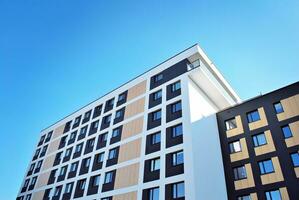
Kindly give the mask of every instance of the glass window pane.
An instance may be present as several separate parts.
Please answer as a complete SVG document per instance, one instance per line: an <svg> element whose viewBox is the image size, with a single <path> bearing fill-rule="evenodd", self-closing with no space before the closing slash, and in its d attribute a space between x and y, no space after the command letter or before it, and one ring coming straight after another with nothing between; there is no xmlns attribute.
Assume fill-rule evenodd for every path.
<svg viewBox="0 0 299 200"><path fill-rule="evenodd" d="M291 154L291 156L293 164L294 167L298 167L299 165L299 153L295 153Z"/></svg>
<svg viewBox="0 0 299 200"><path fill-rule="evenodd" d="M289 138L293 136L289 126L288 125L283 127L282 126L283 135L284 133L284 138Z"/></svg>

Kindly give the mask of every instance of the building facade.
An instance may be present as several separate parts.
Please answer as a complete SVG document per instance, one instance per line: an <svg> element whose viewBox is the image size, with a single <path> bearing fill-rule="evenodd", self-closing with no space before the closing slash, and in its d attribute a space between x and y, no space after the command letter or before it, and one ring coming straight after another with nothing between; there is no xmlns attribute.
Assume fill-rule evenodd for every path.
<svg viewBox="0 0 299 200"><path fill-rule="evenodd" d="M299 154L299 82L293 84L264 95L255 98L233 107L229 108L217 113L223 160L225 172L228 195L228 199L257 199L262 200L267 199L275 199L294 200L299 199Z"/></svg>
<svg viewBox="0 0 299 200"><path fill-rule="evenodd" d="M148 71L41 131L40 137L16 199L23 200L41 199L46 200L86 199L95 200L132 200L136 199L149 200L163 199L168 200L231 199L235 199L248 194L263 200L262 192L271 188L279 189L283 196L286 192L290 198L297 197L294 189L298 183L298 179L293 173L297 173L296 168L292 168L293 172L288 171L292 165L290 157L286 158L286 153L298 153L298 146L294 145L297 140L294 133L294 138L289 142L293 146L288 148L280 144L274 151L259 150L259 157L255 154L252 142L247 145L247 156L242 157L243 153L243 143L249 143L249 135L265 129L266 138L270 130L273 136L272 128L273 116L267 120L268 124L261 128L256 125L254 131L242 124L242 133L238 133L239 127L226 130L225 123L235 117L237 124L243 119L249 101L242 104L238 96L198 45L194 45L156 66ZM275 171L276 182L271 183L271 177L265 178L268 184L263 184L256 173L257 163L264 155L272 159L274 168L280 162L280 172ZM299 103L298 96L295 96L291 108L290 114L282 114L281 121L276 123L290 123L290 129L298 130L298 124L292 125L296 117L293 106ZM234 169L244 164L243 171L249 167L253 170L250 175L248 171L239 184L232 176ZM239 140L243 142L232 160L228 148L233 140ZM298 89L298 83L287 93L286 98L293 96ZM260 100L261 104L257 109L263 108L264 116L269 115L265 105L266 101ZM279 143L279 137L273 137L272 145ZM247 179L253 179L254 184L250 183L242 183ZM284 111L288 110L280 101ZM285 167L281 165L286 160Z"/></svg>

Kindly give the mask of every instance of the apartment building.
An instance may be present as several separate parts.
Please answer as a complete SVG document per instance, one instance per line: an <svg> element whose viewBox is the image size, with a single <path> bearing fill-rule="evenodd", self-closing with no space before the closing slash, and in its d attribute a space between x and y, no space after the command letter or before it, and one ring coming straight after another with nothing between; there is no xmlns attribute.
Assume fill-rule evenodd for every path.
<svg viewBox="0 0 299 200"><path fill-rule="evenodd" d="M298 90L298 83L282 90L283 95L275 94L274 103L280 102L284 111L291 110L282 114L281 121L277 121L276 115L270 116L272 110L266 105L271 100L263 102L264 95L257 101L261 104L249 101L243 103L201 48L197 44L172 57L141 75L135 78L41 131L40 135L17 197L18 200L65 200L69 199L104 200L162 200L239 199L265 199L266 192L272 192L269 199L279 191L281 199L297 197L294 189L298 184L297 168L292 163L292 157L296 161L296 147L298 156L297 124L292 124L298 117L294 110L299 110ZM281 138L272 136L272 145L281 145L270 152L271 147L262 148L257 156L250 137L258 131L265 131L265 136L273 135L272 122L282 126L288 122L294 136L290 143L293 147L286 147L279 143ZM275 175L264 178L267 183L256 180L263 176L258 173L257 162L265 156L274 160ZM259 117L267 118L267 125L261 126L262 122L253 123L254 130L249 129L250 123L245 124L246 114L252 110L247 108L265 113ZM252 173L239 171L243 176L241 181L234 178L235 167L242 167L243 171L252 168ZM240 139L239 150L233 156L229 149L231 143ZM290 97L295 98L288 108L283 102ZM226 127L230 119L233 123L231 130ZM280 162L280 171L275 170ZM281 142L286 145L284 138Z"/></svg>
<svg viewBox="0 0 299 200"><path fill-rule="evenodd" d="M299 135L299 82L296 83L250 100L217 113L223 160L225 172L228 195L228 199L277 200L275 199L291 200L295 200L299 199Z"/></svg>

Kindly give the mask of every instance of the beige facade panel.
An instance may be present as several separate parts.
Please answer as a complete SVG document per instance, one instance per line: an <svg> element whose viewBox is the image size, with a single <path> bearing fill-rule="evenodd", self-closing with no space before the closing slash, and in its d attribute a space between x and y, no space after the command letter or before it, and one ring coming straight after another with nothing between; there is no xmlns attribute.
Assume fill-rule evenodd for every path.
<svg viewBox="0 0 299 200"><path fill-rule="evenodd" d="M289 200L289 197L288 192L286 187L281 188L279 189L282 199L283 200Z"/></svg>
<svg viewBox="0 0 299 200"><path fill-rule="evenodd" d="M123 140L127 138L131 137L138 134L142 132L144 119L142 118L144 117L140 117L127 123L123 125L122 133L121 135L121 139Z"/></svg>
<svg viewBox="0 0 299 200"><path fill-rule="evenodd" d="M50 174L50 171L43 173L39 175L36 185L36 188L39 188L44 186L47 185Z"/></svg>
<svg viewBox="0 0 299 200"><path fill-rule="evenodd" d="M251 193L250 196L251 200L258 200L257 194L255 193Z"/></svg>
<svg viewBox="0 0 299 200"><path fill-rule="evenodd" d="M268 125L268 123L266 115L263 107L259 107L261 108L258 108L258 111L260 116L260 120L247 124L249 125L249 129L252 130L254 130Z"/></svg>
<svg viewBox="0 0 299 200"><path fill-rule="evenodd" d="M127 101L131 100L145 93L146 91L146 80L143 81L136 85L132 87L128 90Z"/></svg>
<svg viewBox="0 0 299 200"><path fill-rule="evenodd" d="M51 155L51 156L46 157L43 163L42 171L46 170L52 167L55 159L55 155Z"/></svg>
<svg viewBox="0 0 299 200"><path fill-rule="evenodd" d="M284 112L277 114L277 117L279 121L285 120L299 115L299 94L296 95L282 100L281 101L281 102Z"/></svg>
<svg viewBox="0 0 299 200"><path fill-rule="evenodd" d="M293 135L294 136L286 139L285 140L287 147L291 147L297 145L299 145L299 121L295 121L297 122L290 123L289 126L292 132Z"/></svg>
<svg viewBox="0 0 299 200"><path fill-rule="evenodd" d="M249 164L245 164L245 166L247 177L246 179L238 180L239 181L234 181L235 189L235 190L239 190L247 188L254 187L255 185L255 184L252 172L251 164L247 163Z"/></svg>
<svg viewBox="0 0 299 200"><path fill-rule="evenodd" d="M134 164L120 168L116 170L115 187L114 189L118 189L128 187L133 186L138 184L139 170L139 163L136 163Z"/></svg>
<svg viewBox="0 0 299 200"><path fill-rule="evenodd" d="M118 163L124 162L130 160L140 157L141 149L141 139L137 139L137 140L132 141L128 143L121 145L119 150L119 154Z"/></svg>
<svg viewBox="0 0 299 200"><path fill-rule="evenodd" d="M61 138L56 140L55 140L50 143L48 148L47 155L56 151L56 149L57 151L60 143Z"/></svg>
<svg viewBox="0 0 299 200"><path fill-rule="evenodd" d="M241 151L239 152L234 153L230 155L231 162L233 162L249 158L249 156L246 142L245 138L241 138L240 141L241 147Z"/></svg>
<svg viewBox="0 0 299 200"><path fill-rule="evenodd" d="M241 116L239 115L235 117L236 121L236 123L237 127L233 129L227 130L226 133L228 138L236 135L243 134L244 132L243 125L241 120Z"/></svg>
<svg viewBox="0 0 299 200"><path fill-rule="evenodd" d="M299 167L295 167L297 168L294 168L295 172L297 178L299 178Z"/></svg>
<svg viewBox="0 0 299 200"><path fill-rule="evenodd" d="M126 194L121 194L114 196L113 195L113 200L137 200L137 193L135 190L134 192L124 193Z"/></svg>
<svg viewBox="0 0 299 200"><path fill-rule="evenodd" d="M267 144L257 147L254 148L256 156L264 154L271 152L276 151L276 150L273 140L270 130L268 130L264 132L265 134L266 139L267 143Z"/></svg>
<svg viewBox="0 0 299 200"><path fill-rule="evenodd" d="M273 164L274 170L274 172L273 173L261 175L261 180L263 185L269 184L277 182L284 181L284 179L281 169L280 164L278 158L279 157L274 157L272 158L271 159Z"/></svg>
<svg viewBox="0 0 299 200"><path fill-rule="evenodd" d="M32 200L42 200L44 195L44 192L46 191L42 190L40 191L36 191L38 192L33 193L32 198Z"/></svg>
<svg viewBox="0 0 299 200"><path fill-rule="evenodd" d="M124 119L128 119L129 118L140 113L144 112L145 99L144 97L140 99L135 101L132 103L126 106Z"/></svg>
<svg viewBox="0 0 299 200"><path fill-rule="evenodd" d="M58 137L63 134L64 128L65 128L65 124L64 124L60 126L55 129L53 133L52 139L54 139Z"/></svg>

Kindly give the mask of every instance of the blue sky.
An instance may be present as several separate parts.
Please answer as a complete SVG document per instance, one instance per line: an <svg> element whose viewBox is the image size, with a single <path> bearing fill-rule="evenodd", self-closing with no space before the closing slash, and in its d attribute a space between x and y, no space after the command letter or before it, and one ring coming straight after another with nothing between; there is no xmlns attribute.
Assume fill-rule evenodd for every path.
<svg viewBox="0 0 299 200"><path fill-rule="evenodd" d="M297 81L299 72L298 62L299 42L299 0L283 1L279 0L225 1L206 0L188 1L98 1L92 0L84 1L58 0L30 1L0 0L0 97L1 113L0 118L1 126L0 155L1 159L0 172L0 199L14 199L16 196L39 135L39 131L72 112L171 56L198 42L243 100Z"/></svg>

